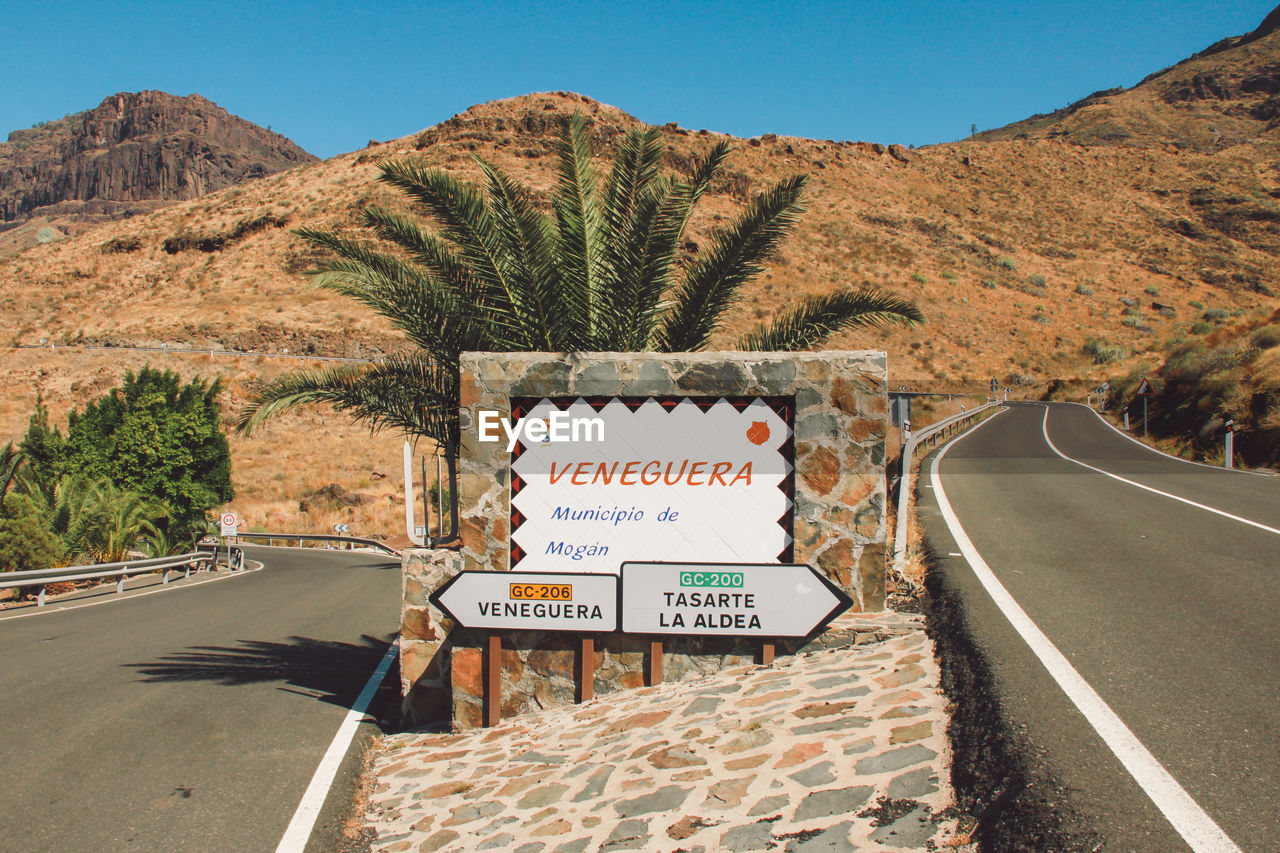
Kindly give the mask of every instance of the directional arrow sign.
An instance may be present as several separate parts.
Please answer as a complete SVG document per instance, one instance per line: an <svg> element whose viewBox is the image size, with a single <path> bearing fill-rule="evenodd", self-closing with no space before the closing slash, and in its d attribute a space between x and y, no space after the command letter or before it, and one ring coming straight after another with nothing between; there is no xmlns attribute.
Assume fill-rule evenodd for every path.
<svg viewBox="0 0 1280 853"><path fill-rule="evenodd" d="M850 597L809 565L769 564L627 563L622 564L622 629L625 633L762 637L804 637L816 632L853 605Z"/></svg>
<svg viewBox="0 0 1280 853"><path fill-rule="evenodd" d="M430 596L430 601L463 627L496 630L528 630L606 632L616 631L618 622L617 599L618 579L616 575L463 571Z"/></svg>

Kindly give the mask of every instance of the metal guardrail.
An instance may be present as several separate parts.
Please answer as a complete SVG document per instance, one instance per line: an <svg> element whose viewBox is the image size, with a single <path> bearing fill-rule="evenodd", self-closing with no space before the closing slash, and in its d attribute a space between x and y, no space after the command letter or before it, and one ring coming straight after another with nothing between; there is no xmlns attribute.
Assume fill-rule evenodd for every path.
<svg viewBox="0 0 1280 853"><path fill-rule="evenodd" d="M241 532L236 534L236 539L268 539L267 545L275 544L272 540L297 541L298 547L302 547L302 541L340 542L376 548L390 555L400 556L400 552L379 540L366 538L329 534L309 534L266 532L255 532L249 533Z"/></svg>
<svg viewBox="0 0 1280 853"><path fill-rule="evenodd" d="M263 357L353 363L372 363L379 360L350 357L323 356L273 352L232 350L224 349L161 346L157 347L98 345L93 344L62 344L61 349L72 349L144 352L202 355L232 357ZM13 349L58 349L57 344L16 344Z"/></svg>
<svg viewBox="0 0 1280 853"><path fill-rule="evenodd" d="M184 572L184 577L189 577L192 567L207 564L211 567L215 562L215 555L209 552L197 551L168 557L103 564L0 573L0 589L38 586L37 606L45 606L46 585L51 583L98 579L108 577L117 577L117 592L123 592L123 584L127 576L160 571L163 583L169 583L169 570L181 568Z"/></svg>
<svg viewBox="0 0 1280 853"><path fill-rule="evenodd" d="M939 438L952 436L972 426L975 418L984 417L1000 405L1000 401L989 401L981 406L945 419L922 429L911 436L903 450L902 457L902 469L900 475L897 514L893 547L893 570L901 575L906 557L907 521L909 511L911 487L910 474L916 450L922 446L935 447Z"/></svg>

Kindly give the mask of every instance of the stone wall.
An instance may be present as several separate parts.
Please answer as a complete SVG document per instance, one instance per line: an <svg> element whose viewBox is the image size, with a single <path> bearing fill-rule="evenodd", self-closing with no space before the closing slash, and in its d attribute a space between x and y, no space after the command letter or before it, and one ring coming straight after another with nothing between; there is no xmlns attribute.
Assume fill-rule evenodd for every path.
<svg viewBox="0 0 1280 853"><path fill-rule="evenodd" d="M812 353L723 353L635 354L467 353L461 358L462 437L458 483L461 547L456 551L410 551L405 553L401 669L406 714L413 723L450 719L459 729L480 725L482 710L483 637L455 627L426 597L459 570L510 570L510 457L502 443L477 442L476 411L485 408L509 417L512 397L678 396L701 397L744 396L795 398L794 561L814 565L852 597L858 610L883 610L886 579L885 458L888 421L885 353L831 351ZM502 715L574 701L578 635L510 631L504 637ZM667 638L663 679L672 681L751 661L760 644L740 640ZM595 636L598 661L593 685L597 695L642 684L649 638L612 634ZM799 642L778 651L794 651Z"/></svg>

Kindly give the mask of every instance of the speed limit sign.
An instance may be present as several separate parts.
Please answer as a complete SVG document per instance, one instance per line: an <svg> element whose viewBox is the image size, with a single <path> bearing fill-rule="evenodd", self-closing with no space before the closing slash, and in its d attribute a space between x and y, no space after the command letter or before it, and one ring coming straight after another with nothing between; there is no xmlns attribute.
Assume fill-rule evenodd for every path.
<svg viewBox="0 0 1280 853"><path fill-rule="evenodd" d="M237 533L237 527L238 521L235 513L222 513L220 520L220 534L223 536L235 536Z"/></svg>

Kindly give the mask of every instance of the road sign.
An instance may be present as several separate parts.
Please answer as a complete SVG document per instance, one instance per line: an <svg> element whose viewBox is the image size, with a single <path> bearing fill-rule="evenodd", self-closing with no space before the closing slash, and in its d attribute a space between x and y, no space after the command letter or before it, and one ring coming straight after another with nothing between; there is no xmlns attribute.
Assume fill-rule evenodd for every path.
<svg viewBox="0 0 1280 853"><path fill-rule="evenodd" d="M616 632L618 623L617 575L566 573L465 571L458 574L430 596L430 601L463 627L496 630L531 630L601 632Z"/></svg>
<svg viewBox="0 0 1280 853"><path fill-rule="evenodd" d="M1154 390L1148 380L1145 377L1135 392L1135 395L1142 396L1150 396L1154 394Z"/></svg>
<svg viewBox="0 0 1280 853"><path fill-rule="evenodd" d="M809 565L773 564L627 563L621 566L622 631L627 633L759 637L803 637L814 633L853 605L850 597Z"/></svg>
<svg viewBox="0 0 1280 853"><path fill-rule="evenodd" d="M220 521L220 535L224 536L233 536L237 535L237 530L238 522L236 513L229 512L221 514Z"/></svg>

